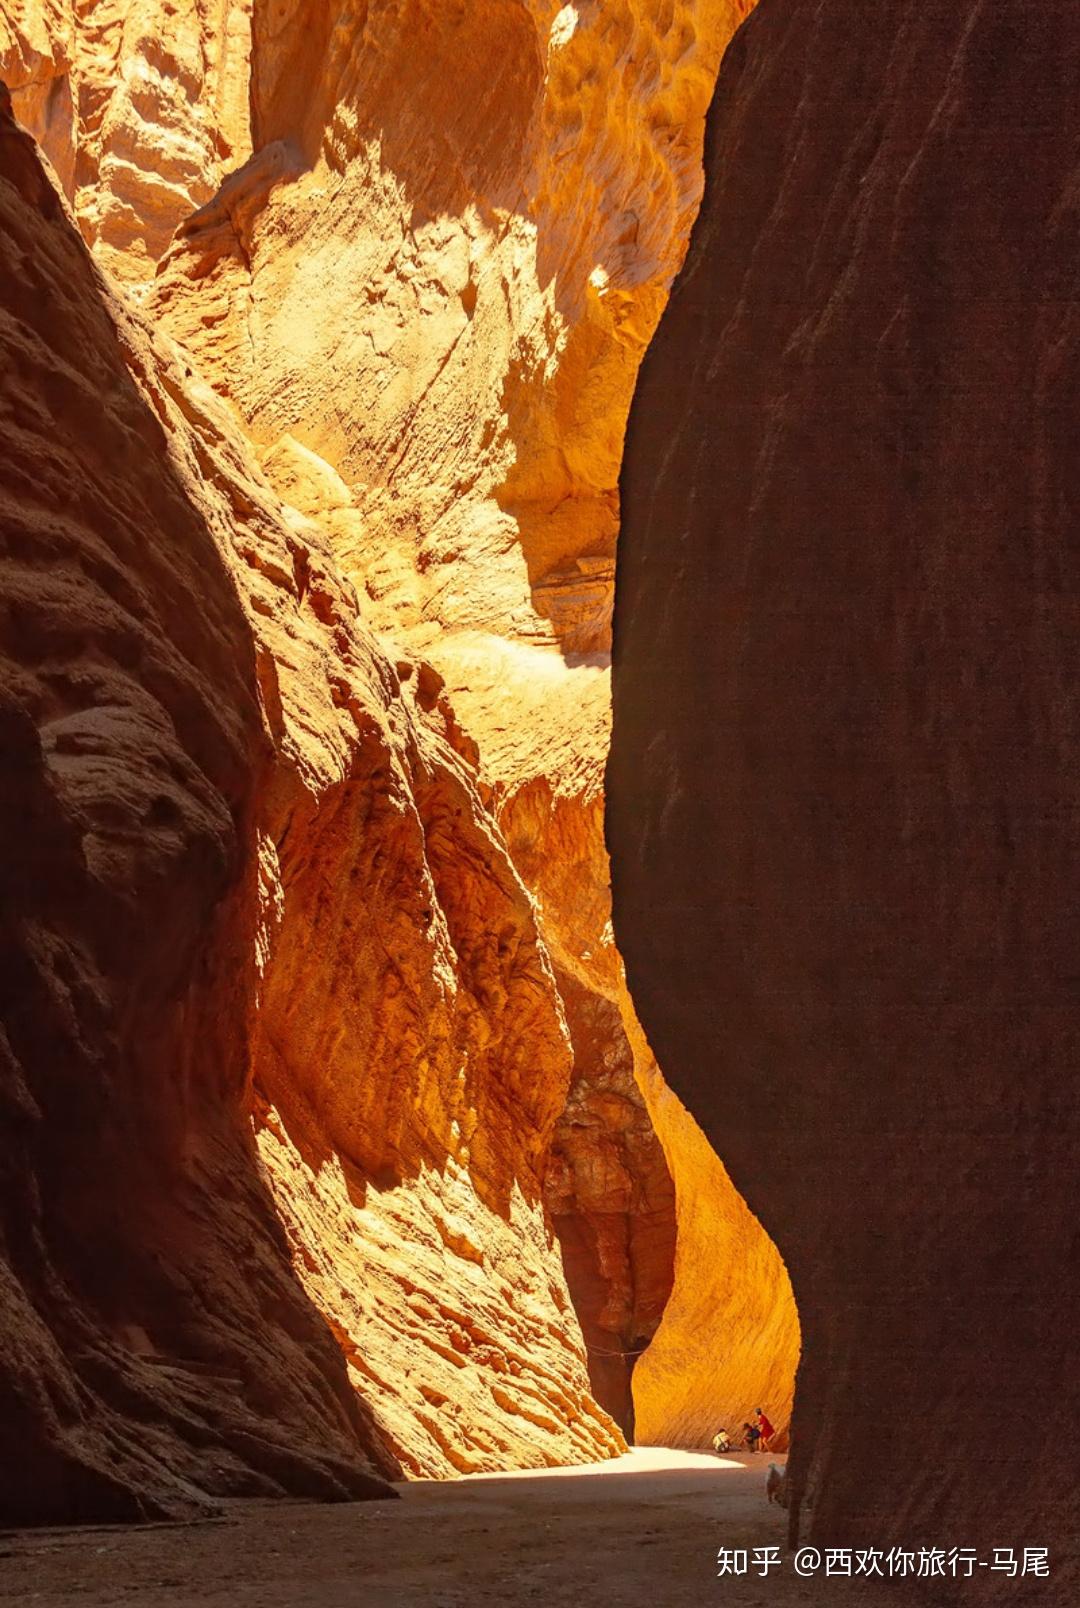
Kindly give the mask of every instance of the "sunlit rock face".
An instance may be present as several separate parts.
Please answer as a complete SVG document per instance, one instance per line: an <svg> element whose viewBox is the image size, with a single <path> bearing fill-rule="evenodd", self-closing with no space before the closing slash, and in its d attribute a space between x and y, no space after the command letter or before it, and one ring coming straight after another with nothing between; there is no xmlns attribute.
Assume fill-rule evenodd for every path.
<svg viewBox="0 0 1080 1608"><path fill-rule="evenodd" d="M611 932L602 783L610 711L606 662L622 433L637 366L681 257L698 198L703 114L720 54L745 4L376 4L177 8L149 3L79 16L63 7L26 6L0 46L20 114L41 139L95 257L150 314L163 373L125 355L199 509L203 477L214 492L214 541L249 684L233 786L231 870L203 890L160 872L175 1001L209 988L216 1035L200 1034L188 1009L154 1077L216 1092L189 1104L178 1166L186 1178L217 1124L253 1181L249 1231L268 1267L266 1300L242 1320L272 1358L251 1409L274 1419L279 1376L313 1327L325 1348L313 1371L345 1417L315 1435L318 1456L403 1474L445 1474L610 1456L631 1421L630 1364L664 1318L665 1345L699 1370L693 1408L655 1371L643 1417L652 1438L701 1444L732 1405L768 1383L773 1417L784 1419L797 1340L794 1329L745 1391L726 1324L723 1277L710 1306L718 1332L704 1345L700 1311L679 1299L679 1271L704 1279L710 1230L742 1206L720 1167L691 1146L632 1017ZM160 1378L172 1359L243 1374L218 1332L183 1340L116 1276L115 1370ZM210 1309L232 1245L225 1166L200 1181ZM94 774L105 815L124 822L137 759L107 726ZM150 595L164 644L182 643L206 597L193 578ZM90 1189L105 1154L91 1130L78 1166ZM89 671L72 705L94 711L107 696ZM783 1267L763 1235L764 1289L782 1289ZM198 939L212 919L230 935L221 961ZM42 694L27 715L47 749L51 704ZM88 545L115 539L93 510L80 527ZM203 705L184 715L181 742L197 737ZM119 1004L113 1046L137 1030ZM158 1459L175 1476L181 1430ZM84 267L78 297L103 295ZM285 1438L297 1419L281 1386Z"/></svg>
<svg viewBox="0 0 1080 1608"><path fill-rule="evenodd" d="M623 1025L621 968L611 937L607 866L603 842L602 763L606 744L608 686L606 673L591 665L567 671L558 657L507 645L498 655L461 635L450 644L443 659L454 704L466 729L479 733L482 778L510 854L533 893L567 1021L573 1055L573 1076L562 1115L555 1129L545 1175L545 1199L560 1241L563 1263L585 1341L594 1394L629 1435L634 1427L630 1383L634 1357L647 1345L658 1325L672 1285L676 1228L672 1179L636 1080L635 1057ZM507 723L507 674L514 666L519 680L517 718Z"/></svg>
<svg viewBox="0 0 1080 1608"><path fill-rule="evenodd" d="M638 1435L631 1382L636 1364L652 1340L671 1294L676 1250L675 1196L672 1178L636 1078L633 1054L622 1026L618 1004L560 974L559 983L574 1047L574 1077L565 1109L556 1128L546 1175L545 1197L559 1240L569 1288L585 1339L594 1394L612 1413L630 1440Z"/></svg>
<svg viewBox="0 0 1080 1608"><path fill-rule="evenodd" d="M289 169L255 209L233 206L194 220L154 289L154 307L243 413L285 498L328 516L339 561L356 579L370 617L381 629L479 629L588 654L608 644L622 434L637 367L677 267L700 192L702 123L720 53L748 3L637 0L559 7L541 0L337 0L255 6L251 81L253 144L259 153L287 143Z"/></svg>
<svg viewBox="0 0 1080 1608"><path fill-rule="evenodd" d="M673 1277L673 1183L633 1079L634 1057L619 1026L621 983L611 936L602 822L602 765L609 721L606 670L622 434L637 367L680 259L700 192L702 122L720 52L748 5L525 6L513 0L461 7L423 3L255 12L252 91L257 150L288 141L292 165L280 183L186 225L151 293L154 308L243 412L267 472L286 501L325 527L376 628L426 655L446 679L451 706L473 743L513 860L540 902L540 923L555 962L575 1055L573 1095L556 1137L548 1189L600 1399L630 1428L629 1366L654 1333ZM720 1346L681 1345L698 1370L699 1410L665 1413L663 1391L652 1393L654 1438L701 1443L711 1435L725 1356L723 1302L714 1302ZM772 1410L786 1417L795 1352L788 1344L775 1360L786 1380Z"/></svg>
<svg viewBox="0 0 1080 1608"><path fill-rule="evenodd" d="M546 1189L589 1353L590 1377L598 1397L641 1444L704 1446L722 1425L735 1432L762 1404L786 1441L800 1328L787 1274L774 1246L745 1205L703 1133L664 1081L633 1010L613 936L602 793L609 718L607 673L587 665L566 672L549 656L535 664L536 650L504 645L496 656L461 633L442 650L448 689L464 725L485 734L480 768L513 859L537 897L539 917L558 980L575 1049L574 1082L553 1142ZM508 677L525 662L532 674L519 673L516 719L507 719Z"/></svg>
<svg viewBox="0 0 1080 1608"><path fill-rule="evenodd" d="M14 0L0 8L0 70L11 91L16 117L41 143L97 257L115 275L134 287L149 278L180 222L215 193L226 174L250 155L248 95L251 7L237 2L210 7L195 0L105 0L88 6L77 0Z"/></svg>
<svg viewBox="0 0 1080 1608"><path fill-rule="evenodd" d="M640 1444L706 1446L722 1427L737 1445L761 1406L777 1431L770 1450L786 1451L800 1343L799 1320L787 1271L773 1243L746 1204L699 1125L665 1081L634 1020L628 1030L637 1051L638 1079L675 1182L677 1235L672 1293L654 1339L635 1367L633 1386L637 1440Z"/></svg>
<svg viewBox="0 0 1080 1608"><path fill-rule="evenodd" d="M1076 481L1073 421L1080 370L1075 302L1078 37L1073 9L1053 3L878 5L763 0L722 67L705 154L708 187L688 261L643 369L627 442L616 617L614 745L608 775L616 925L636 1003L665 1073L723 1150L736 1182L776 1236L792 1274L804 1334L789 1483L809 1536L831 1544L1012 1546L1002 1536L1059 1549L1047 1601L1076 1601L1073 1492L1059 1477L1055 1427L1034 1459L1002 1447L1002 1403L1024 1402L1062 1426L1076 1421L1078 1370L1064 1337L1076 1314L1076 1229L1061 1192L1077 1165L1075 890L1077 884ZM997 1584L1030 1602L1032 1582Z"/></svg>
<svg viewBox="0 0 1080 1608"><path fill-rule="evenodd" d="M26 1340L8 1387L21 1456L7 1460L25 1517L173 1511L200 1491L342 1495L373 1489L360 1454L387 1474L564 1461L616 1451L622 1440L589 1394L581 1340L540 1201L541 1169L570 1075L570 1043L530 898L485 817L430 673L377 649L315 529L290 524L217 399L97 281L25 137L10 130L3 155L38 211L8 185L4 400L25 423L5 438L5 536L12 558L7 618L12 842L39 824L9 872L15 921L6 934L8 1098L28 1138L9 1196L12 1333ZM33 292L20 293L19 262L35 262ZM59 1378L60 1406L41 1395L51 1370ZM124 1416L160 1425L148 1439Z"/></svg>

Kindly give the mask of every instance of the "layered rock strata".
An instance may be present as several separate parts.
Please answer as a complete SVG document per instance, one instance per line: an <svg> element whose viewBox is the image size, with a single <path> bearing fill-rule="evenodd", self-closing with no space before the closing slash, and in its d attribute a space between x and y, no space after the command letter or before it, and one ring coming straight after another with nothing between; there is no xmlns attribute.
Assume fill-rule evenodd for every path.
<svg viewBox="0 0 1080 1608"><path fill-rule="evenodd" d="M1075 1535L1056 1431L1076 1420L1078 1375L1066 1337L1077 1312L1075 1232L1061 1193L1080 1156L1074 1058L1080 1029L1072 891L1078 878L1074 412L1080 370L1075 303L1078 37L1071 9L1054 1L875 6L764 0L726 56L705 147L708 188L685 267L641 375L627 442L617 597L614 743L608 777L616 930L639 1011L666 1075L723 1150L734 1180L774 1235L792 1273L804 1334L789 1483L794 1527L812 1540L843 1545L1050 1546L1054 1561L1045 1601L1075 1598ZM1014 1402L1048 1428L1036 1455L1001 1445ZM1003 1592L1031 1601L1032 1581L996 1579Z"/></svg>

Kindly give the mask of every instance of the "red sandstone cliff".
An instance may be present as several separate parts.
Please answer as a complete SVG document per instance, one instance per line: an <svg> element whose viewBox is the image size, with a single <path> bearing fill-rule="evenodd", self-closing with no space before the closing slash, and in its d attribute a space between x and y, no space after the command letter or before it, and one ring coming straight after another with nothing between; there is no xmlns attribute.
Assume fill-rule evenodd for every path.
<svg viewBox="0 0 1080 1608"><path fill-rule="evenodd" d="M1055 0L875 5L763 0L723 64L706 141L707 191L689 255L639 382L626 449L617 597L614 743L608 775L616 928L640 1014L668 1078L723 1149L737 1183L777 1240L793 1277L804 1333L791 1467L796 1529L835 1544L1050 1545L1056 1561L1043 1601L1075 1600L1075 1490L1062 1471L1080 1400L1070 1337L1077 1312L1075 1230L1065 1193L1080 1156L1074 1060L1080 1033L1075 957L1080 732L1075 668L1077 323L1075 307L1079 36L1074 9ZM1048 1428L1038 1456L1017 1446L1027 1421ZM1033 1601L1031 1582L1002 1586Z"/></svg>

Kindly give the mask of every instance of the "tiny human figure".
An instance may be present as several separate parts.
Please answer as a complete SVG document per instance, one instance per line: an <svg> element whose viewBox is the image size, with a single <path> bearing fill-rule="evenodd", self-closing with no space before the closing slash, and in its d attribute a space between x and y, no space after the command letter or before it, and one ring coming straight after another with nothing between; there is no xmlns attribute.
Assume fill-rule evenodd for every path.
<svg viewBox="0 0 1080 1608"><path fill-rule="evenodd" d="M769 1450L771 1441L776 1433L775 1428L759 1406L756 1410L756 1423L760 1438L760 1448L763 1452Z"/></svg>
<svg viewBox="0 0 1080 1608"><path fill-rule="evenodd" d="M746 1443L749 1451L753 1453L758 1450L758 1443L761 1437L761 1431L756 1425L744 1422L743 1427Z"/></svg>
<svg viewBox="0 0 1080 1608"><path fill-rule="evenodd" d="M713 1439L712 1444L715 1452L722 1454L731 1451L731 1443L726 1429L720 1429Z"/></svg>

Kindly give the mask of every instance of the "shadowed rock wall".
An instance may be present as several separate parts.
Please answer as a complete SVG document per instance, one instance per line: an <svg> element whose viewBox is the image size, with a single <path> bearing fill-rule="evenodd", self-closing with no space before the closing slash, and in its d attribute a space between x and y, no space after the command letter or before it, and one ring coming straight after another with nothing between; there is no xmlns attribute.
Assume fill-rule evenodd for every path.
<svg viewBox="0 0 1080 1608"><path fill-rule="evenodd" d="M258 900L252 851L260 789L276 762L263 717L262 642L244 605L242 544L251 554L286 553L285 531L210 393L204 396L100 278L0 88L0 665L0 809L5 847L0 891L0 1086L5 1133L0 1181L0 1301L4 1342L0 1387L0 1504L5 1522L130 1519L206 1508L208 1496L299 1494L329 1498L386 1493L367 1458L390 1471L331 1334L296 1280L245 1119L257 961Z"/></svg>
<svg viewBox="0 0 1080 1608"><path fill-rule="evenodd" d="M1058 1469L1078 1413L1076 1233L1066 1191L1078 1164L1076 890L1080 873L1080 701L1075 670L1077 478L1074 427L1080 370L1076 308L1080 36L1073 7L1050 0L981 4L764 0L725 57L708 126L705 196L687 262L640 376L626 449L616 611L614 745L607 775L616 929L637 1006L659 1060L777 1241L793 1277L804 1332L791 1466L795 1524L812 1538L838 1544L1051 1545L1057 1577L1040 1600L1073 1600L1073 1490ZM1019 1446L1026 1421L1041 1425L1039 1455ZM1002 1584L1032 1601L1033 1584Z"/></svg>

